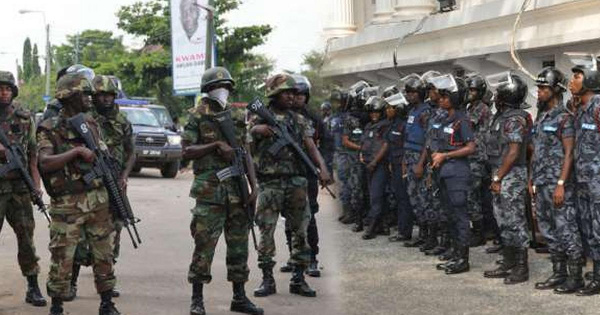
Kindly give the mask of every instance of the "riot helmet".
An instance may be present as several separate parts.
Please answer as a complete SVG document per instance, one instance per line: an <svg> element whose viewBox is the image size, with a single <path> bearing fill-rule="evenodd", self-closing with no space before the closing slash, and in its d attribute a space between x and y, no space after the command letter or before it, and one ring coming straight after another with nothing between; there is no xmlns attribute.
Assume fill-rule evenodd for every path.
<svg viewBox="0 0 600 315"><path fill-rule="evenodd" d="M505 105L512 108L519 108L524 109L529 107L525 102L528 92L528 87L524 79L510 71L497 74L491 75L486 78L491 88L496 90L494 99L497 105Z"/></svg>
<svg viewBox="0 0 600 315"><path fill-rule="evenodd" d="M486 81L484 77L478 73L474 73L472 74L467 75L466 82L467 87L469 90L473 90L477 91L477 100L483 100L488 90L488 86Z"/></svg>
<svg viewBox="0 0 600 315"><path fill-rule="evenodd" d="M361 80L352 85L349 89L348 94L348 100L347 109L353 111L360 111L364 105L365 101L363 91L371 86L365 81Z"/></svg>
<svg viewBox="0 0 600 315"><path fill-rule="evenodd" d="M297 92L295 93L300 94L307 96L306 97L306 103L308 103L310 99L311 91L311 84L307 77L303 75L293 74L292 76L296 83L295 85Z"/></svg>
<svg viewBox="0 0 600 315"><path fill-rule="evenodd" d="M583 74L583 84L581 94L588 91L591 91L597 94L600 93L600 73L598 67L600 61L597 55L586 53L564 53L571 61L575 66L571 69L574 73L578 72Z"/></svg>
<svg viewBox="0 0 600 315"><path fill-rule="evenodd" d="M323 102L320 107L321 111L327 110L331 110L332 106L331 107L331 103L326 101L327 102Z"/></svg>
<svg viewBox="0 0 600 315"><path fill-rule="evenodd" d="M418 74L413 73L401 79L400 82L401 89L406 93L414 92L418 93L421 103L425 99L426 85Z"/></svg>
<svg viewBox="0 0 600 315"><path fill-rule="evenodd" d="M432 85L428 83L429 78L438 77L442 75L439 71L434 70L430 70L426 72L421 76L421 80L426 83L426 88L429 89L433 87Z"/></svg>
<svg viewBox="0 0 600 315"><path fill-rule="evenodd" d="M450 74L446 74L437 77L433 77L428 80L428 84L437 89L441 96L445 96L449 97L450 102L453 108L458 109L466 103L467 99L467 86L463 79L457 78Z"/></svg>
<svg viewBox="0 0 600 315"><path fill-rule="evenodd" d="M366 101L365 106L366 111L371 112L377 112L381 111L385 108L383 100L380 97L376 96L370 96L368 100Z"/></svg>
<svg viewBox="0 0 600 315"><path fill-rule="evenodd" d="M384 89L382 94L382 98L386 98L393 95L400 93L400 91L396 85L392 85Z"/></svg>
<svg viewBox="0 0 600 315"><path fill-rule="evenodd" d="M541 87L550 87L554 93L559 94L566 91L565 81L565 77L563 73L557 69L553 67L546 67L541 70L536 79L536 86Z"/></svg>

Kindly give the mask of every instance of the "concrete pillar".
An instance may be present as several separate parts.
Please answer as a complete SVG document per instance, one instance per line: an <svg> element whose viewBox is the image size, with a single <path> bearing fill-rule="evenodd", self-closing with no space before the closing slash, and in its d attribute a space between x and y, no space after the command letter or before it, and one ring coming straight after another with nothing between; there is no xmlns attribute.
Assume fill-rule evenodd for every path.
<svg viewBox="0 0 600 315"><path fill-rule="evenodd" d="M393 16L394 12L395 0L376 0L376 8L373 21L377 23L379 23L384 22L388 20Z"/></svg>
<svg viewBox="0 0 600 315"><path fill-rule="evenodd" d="M330 9L332 13L330 22L328 26L323 29L327 37L341 37L353 34L355 33L357 28L355 24L354 13L354 4L353 0L330 0Z"/></svg>
<svg viewBox="0 0 600 315"><path fill-rule="evenodd" d="M432 12L437 9L437 1L433 0L395 0L395 11L393 17L402 20L414 20L422 18L424 16L428 15Z"/></svg>

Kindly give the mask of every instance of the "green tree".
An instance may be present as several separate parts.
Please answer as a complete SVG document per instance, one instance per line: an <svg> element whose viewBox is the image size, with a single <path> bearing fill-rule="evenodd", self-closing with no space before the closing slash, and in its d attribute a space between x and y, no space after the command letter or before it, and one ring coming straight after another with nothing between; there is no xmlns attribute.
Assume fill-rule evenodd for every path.
<svg viewBox="0 0 600 315"><path fill-rule="evenodd" d="M32 76L40 76L41 74L41 70L39 61L39 57L38 48L37 44L34 44L32 55L31 66Z"/></svg>
<svg viewBox="0 0 600 315"><path fill-rule="evenodd" d="M94 68L99 66L103 63L110 62L114 59L126 54L126 49L122 42L122 37L115 37L112 31L92 30L86 30L79 34L71 35L67 36L67 43L62 45L53 47L56 64L60 68L74 64L77 59L79 63Z"/></svg>
<svg viewBox="0 0 600 315"><path fill-rule="evenodd" d="M305 76L306 76L311 83L312 86L311 91L311 103L310 105L313 110L318 110L323 102L329 99L331 93L336 87L331 80L325 79L320 75L324 64L325 53L319 51L313 50L304 55L302 65L306 68L300 73Z"/></svg>
<svg viewBox="0 0 600 315"><path fill-rule="evenodd" d="M25 108L29 109L33 112L39 112L44 110L45 104L42 97L45 93L45 76L37 76L31 78L29 82L26 83L19 86L19 95L15 102L20 104ZM55 82L51 80L51 91L54 91Z"/></svg>
<svg viewBox="0 0 600 315"><path fill-rule="evenodd" d="M32 49L31 42L29 38L26 38L23 48L23 55L22 59L23 65L22 64L23 70L22 76L23 75L21 79L25 82L28 82L32 76L33 72L32 67Z"/></svg>

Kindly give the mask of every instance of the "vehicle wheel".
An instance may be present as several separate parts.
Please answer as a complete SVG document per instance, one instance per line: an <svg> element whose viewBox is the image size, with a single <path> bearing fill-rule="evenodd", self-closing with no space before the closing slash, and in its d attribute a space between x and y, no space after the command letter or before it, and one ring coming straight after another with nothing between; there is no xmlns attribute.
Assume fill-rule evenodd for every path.
<svg viewBox="0 0 600 315"><path fill-rule="evenodd" d="M131 171L131 173L132 173L136 174L141 172L142 167L140 166L134 166Z"/></svg>
<svg viewBox="0 0 600 315"><path fill-rule="evenodd" d="M178 161L168 163L164 165L161 169L161 175L165 178L175 178L179 170L180 163L179 159Z"/></svg>

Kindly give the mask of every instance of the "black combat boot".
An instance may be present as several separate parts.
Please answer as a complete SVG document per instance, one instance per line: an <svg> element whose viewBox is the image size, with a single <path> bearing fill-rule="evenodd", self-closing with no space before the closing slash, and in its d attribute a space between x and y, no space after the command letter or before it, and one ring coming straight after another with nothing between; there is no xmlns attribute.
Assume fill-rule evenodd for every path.
<svg viewBox="0 0 600 315"><path fill-rule="evenodd" d="M447 246L445 251L438 256L439 261L447 261L452 259L455 255L455 242L449 234L448 235L448 246Z"/></svg>
<svg viewBox="0 0 600 315"><path fill-rule="evenodd" d="M261 284L258 288L254 290L254 296L257 297L265 297L276 293L276 287L275 280L273 276L273 273L272 268L262 268L263 275L263 279Z"/></svg>
<svg viewBox="0 0 600 315"><path fill-rule="evenodd" d="M63 307L63 303L62 299L58 298L52 298L51 306L49 315L63 315L64 313Z"/></svg>
<svg viewBox="0 0 600 315"><path fill-rule="evenodd" d="M493 241L493 245L485 249L485 252L489 254L493 254L501 252L503 250L503 246L501 240L499 239L497 239Z"/></svg>
<svg viewBox="0 0 600 315"><path fill-rule="evenodd" d="M372 220L374 221L369 223L365 232L362 236L363 241L364 240L368 240L373 239L377 237L377 229L378 229L377 225L378 225L376 221L374 220Z"/></svg>
<svg viewBox="0 0 600 315"><path fill-rule="evenodd" d="M355 225L352 230L354 232L359 233L357 232L362 232L364 229L364 218L359 214L362 212L358 211L353 211L354 215L353 217Z"/></svg>
<svg viewBox="0 0 600 315"><path fill-rule="evenodd" d="M423 224L419 224L419 229L418 236L415 238L411 240L404 243L404 247L410 247L408 248L414 247L418 247L422 244L423 244L425 239L427 235L427 230L425 225Z"/></svg>
<svg viewBox="0 0 600 315"><path fill-rule="evenodd" d="M515 254L516 248L509 246L503 247L502 254L503 258L502 259L502 263L496 269L492 270L484 271L484 277L489 278L505 278L509 275L511 270L515 267L516 263L515 258Z"/></svg>
<svg viewBox="0 0 600 315"><path fill-rule="evenodd" d="M37 275L33 275L31 276L27 276L27 290L25 300L25 302L37 307L42 307L47 305L47 302L42 295L39 288L37 277Z"/></svg>
<svg viewBox="0 0 600 315"><path fill-rule="evenodd" d="M469 246L461 246L457 248L458 257L446 266L445 271L447 275L463 273L468 272L470 268L469 261Z"/></svg>
<svg viewBox="0 0 600 315"><path fill-rule="evenodd" d="M582 267L583 269L582 259L569 259L567 263L568 269L568 276L565 282L553 290L557 294L569 294L574 293L578 290L584 287L584 283L582 275Z"/></svg>
<svg viewBox="0 0 600 315"><path fill-rule="evenodd" d="M399 231L397 235L390 236L388 239L390 242L403 242L411 240L411 238L413 237L404 235L401 233Z"/></svg>
<svg viewBox="0 0 600 315"><path fill-rule="evenodd" d="M567 279L567 259L566 255L562 254L559 254L551 256L553 273L549 278L542 282L535 283L535 288L539 290L543 290L552 289L564 283Z"/></svg>
<svg viewBox="0 0 600 315"><path fill-rule="evenodd" d="M438 226L437 224L429 224L427 230L427 236L424 242L419 248L420 251L423 252L430 250L438 246Z"/></svg>
<svg viewBox="0 0 600 315"><path fill-rule="evenodd" d="M456 242L452 241L451 245L443 255L446 255L443 257L438 257L441 261L445 261L442 263L440 263L436 265L436 269L439 270L443 271L447 269L450 265L454 263L459 259L459 255L457 245L456 247Z"/></svg>
<svg viewBox="0 0 600 315"><path fill-rule="evenodd" d="M291 279L289 287L289 293L295 294L307 297L316 297L316 291L310 288L310 287L306 282L304 276L304 268L300 266L296 266Z"/></svg>
<svg viewBox="0 0 600 315"><path fill-rule="evenodd" d="M116 308L112 300L113 293L112 290L110 290L101 293L101 301L99 309L99 315L119 315L121 314Z"/></svg>
<svg viewBox="0 0 600 315"><path fill-rule="evenodd" d="M260 315L264 314L263 309L258 307L249 300L246 295L243 282L233 282L233 297L230 308L230 311L235 312L256 315Z"/></svg>
<svg viewBox="0 0 600 315"><path fill-rule="evenodd" d="M293 263L292 265L289 261L280 267L280 272L285 273L289 273L293 271Z"/></svg>
<svg viewBox="0 0 600 315"><path fill-rule="evenodd" d="M430 250L426 250L424 255L431 256L437 256L443 254L450 246L450 239L449 235L446 230L447 229L443 229L441 233L439 245Z"/></svg>
<svg viewBox="0 0 600 315"><path fill-rule="evenodd" d="M192 294L190 310L190 315L204 315L206 314L204 306L203 297L203 284L200 282L194 282L192 285Z"/></svg>
<svg viewBox="0 0 600 315"><path fill-rule="evenodd" d="M473 221L472 224L473 226L471 232L470 244L468 245L471 247L477 247L482 246L486 244L486 240L484 235L483 226L483 222L484 221L481 220L477 221Z"/></svg>
<svg viewBox="0 0 600 315"><path fill-rule="evenodd" d="M68 296L63 299L66 302L70 302L74 300L76 298L77 294L77 285L79 273L80 273L81 265L74 263L73 266L72 275L71 279L69 292Z"/></svg>
<svg viewBox="0 0 600 315"><path fill-rule="evenodd" d="M578 290L576 295L581 296L589 296L593 295L600 294L600 261L593 261L593 280L588 283L585 287Z"/></svg>
<svg viewBox="0 0 600 315"><path fill-rule="evenodd" d="M351 224L355 222L355 213L351 208L349 205L345 204L344 206L343 204L343 215L344 216L340 217L340 222L343 224Z"/></svg>
<svg viewBox="0 0 600 315"><path fill-rule="evenodd" d="M511 269L510 273L504 280L504 284L508 285L521 283L529 280L528 257L528 248L516 248L515 254L516 262L515 266Z"/></svg>
<svg viewBox="0 0 600 315"><path fill-rule="evenodd" d="M321 273L319 269L318 262L315 256L313 256L312 258L311 256L311 261L306 272L306 274L310 276L311 277L320 277L321 275Z"/></svg>

